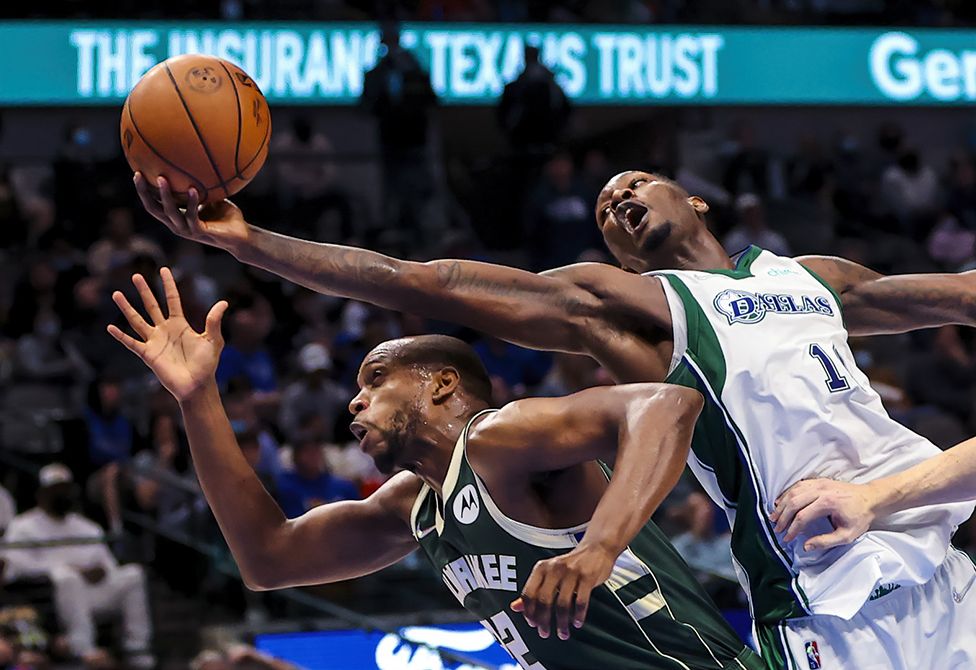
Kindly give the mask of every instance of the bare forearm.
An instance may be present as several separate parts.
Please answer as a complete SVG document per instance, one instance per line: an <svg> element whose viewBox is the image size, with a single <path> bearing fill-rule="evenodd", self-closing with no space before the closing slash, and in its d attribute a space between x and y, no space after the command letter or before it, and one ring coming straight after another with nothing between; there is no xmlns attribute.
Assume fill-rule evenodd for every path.
<svg viewBox="0 0 976 670"><path fill-rule="evenodd" d="M565 280L541 276L513 268L461 260L445 260L420 263L401 260L359 248L300 240L252 227L247 245L231 251L239 260L262 268L318 292L359 300L389 309L457 323L530 347L576 351L579 347L574 336L574 317L582 313L585 294Z"/></svg>
<svg viewBox="0 0 976 670"><path fill-rule="evenodd" d="M638 533L679 479L686 461L695 421L701 408L701 400L690 394L657 391L656 395L635 400L628 405L625 417L620 426L619 444L611 480L595 511L581 544L594 544L618 555Z"/></svg>
<svg viewBox="0 0 976 670"><path fill-rule="evenodd" d="M976 438L972 438L905 471L876 481L870 484L875 502L874 507L878 515L890 514L904 509L928 505L976 500Z"/></svg>
<svg viewBox="0 0 976 670"><path fill-rule="evenodd" d="M286 520L283 514L243 456L225 412L215 383L210 383L191 397L180 402L191 452L201 487L245 579L250 582L260 575L261 570L267 570L269 553L275 544L275 536L282 531Z"/></svg>

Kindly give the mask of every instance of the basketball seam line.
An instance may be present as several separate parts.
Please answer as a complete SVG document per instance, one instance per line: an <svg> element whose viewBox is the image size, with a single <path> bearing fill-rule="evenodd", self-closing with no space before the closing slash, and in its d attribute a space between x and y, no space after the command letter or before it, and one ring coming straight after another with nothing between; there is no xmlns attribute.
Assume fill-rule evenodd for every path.
<svg viewBox="0 0 976 670"><path fill-rule="evenodd" d="M227 75L232 89L234 93L238 111L238 115L237 138L235 144L235 150L234 165L237 177L241 175L241 169L239 163L239 153L243 122L243 110L241 106L241 99L233 76L224 63L220 60L219 63Z"/></svg>
<svg viewBox="0 0 976 670"><path fill-rule="evenodd" d="M241 170L234 176L240 179L244 179L247 177L242 173L246 170L257 160L268 141L270 134L271 123L270 125L270 118L267 126L265 135L260 146L255 154Z"/></svg>
<svg viewBox="0 0 976 670"><path fill-rule="evenodd" d="M164 162L191 179L195 184L199 184L203 189L204 193L200 194L202 199L205 199L210 189L201 181L195 176L167 158L159 151L158 151L140 130L129 105L125 104L125 110L128 114L133 128L136 132L143 143Z"/></svg>
<svg viewBox="0 0 976 670"><path fill-rule="evenodd" d="M216 177L225 193L226 198L228 195L227 183L222 177L219 171L216 163L190 111L177 82L168 65L164 63L164 66L184 109L187 116L210 163Z"/></svg>

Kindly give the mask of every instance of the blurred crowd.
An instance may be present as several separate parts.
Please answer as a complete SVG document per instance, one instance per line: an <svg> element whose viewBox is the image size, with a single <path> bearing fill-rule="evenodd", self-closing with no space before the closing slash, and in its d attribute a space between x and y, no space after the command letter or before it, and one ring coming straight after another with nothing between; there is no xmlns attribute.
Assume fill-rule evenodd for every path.
<svg viewBox="0 0 976 670"><path fill-rule="evenodd" d="M0 495L0 530L7 529L4 546L0 568L8 593L31 593L38 577L48 579L48 610L26 596L17 608L0 609L0 665L34 655L82 658L91 667L113 667L97 625L104 615L118 614L127 627L115 647L132 667L152 667L143 567L186 593L198 593L213 575L191 541L219 542L219 534L196 482L177 406L142 364L104 332L108 323L123 324L110 294L119 289L137 304L130 276L141 272L158 292L158 269L172 267L190 324L200 328L209 306L223 297L231 303L224 322L226 346L216 375L242 452L290 518L329 501L366 497L384 481L348 431L348 402L355 393L358 363L375 344L402 335L441 331L472 342L491 374L497 405L528 395L556 396L611 382L605 371L588 358L528 351L457 327L314 293L170 234L138 208L125 161L94 159L86 151L85 126L69 126L58 158L46 165L2 165L0 176L0 446L44 467L38 481L4 477L12 495ZM339 178L328 125L314 111L295 116L276 132L270 159L260 179L237 199L251 220L279 231L328 241L361 244L414 259L452 256L509 262L538 271L578 260L610 262L592 218L596 194L610 175L627 168L659 169L711 203L711 223L731 254L753 243L780 254L830 251L885 272L965 271L976 267L976 152L963 141L949 152L917 145L910 131L888 122L863 135L803 127L791 146L769 146L747 117L725 129L689 124L664 141L650 141L639 166L604 140L573 137L569 103L530 47L523 75L507 86L496 119L509 144L478 165L464 165L447 148L433 151L438 104L416 60L396 47L395 32L384 33L390 50L364 84L362 106L376 119L383 198L373 218ZM852 342L858 360L896 418L945 448L976 431L976 347L970 330L948 327L918 334ZM682 482L658 513L658 519L724 607L742 606L731 569L727 523L690 478ZM447 18L482 3L420 3L419 18ZM536 4L485 2L500 18L506 10L532 20ZM612 6L679 12L685 3L623 3ZM199 657L196 668L238 667L218 654ZM590 21L587 3L553 3ZM150 519L154 533L142 537L131 518ZM768 2L767 9L801 10L807 3ZM971 551L976 545L964 528L956 542ZM949 2L931 3L932 11L950 11Z"/></svg>

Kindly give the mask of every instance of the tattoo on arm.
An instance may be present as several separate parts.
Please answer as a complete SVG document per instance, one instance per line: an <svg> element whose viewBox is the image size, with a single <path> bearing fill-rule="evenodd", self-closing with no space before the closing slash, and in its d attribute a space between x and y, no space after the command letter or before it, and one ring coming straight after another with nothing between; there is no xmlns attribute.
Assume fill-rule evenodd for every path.
<svg viewBox="0 0 976 670"><path fill-rule="evenodd" d="M517 280L506 282L480 275L473 269L464 268L461 261L440 262L436 268L437 277L439 286L447 291L471 289L502 297L522 294L531 299L545 298L552 304L574 313L581 308L582 302L577 296L567 295L561 282L555 282L540 291L528 289L518 285Z"/></svg>

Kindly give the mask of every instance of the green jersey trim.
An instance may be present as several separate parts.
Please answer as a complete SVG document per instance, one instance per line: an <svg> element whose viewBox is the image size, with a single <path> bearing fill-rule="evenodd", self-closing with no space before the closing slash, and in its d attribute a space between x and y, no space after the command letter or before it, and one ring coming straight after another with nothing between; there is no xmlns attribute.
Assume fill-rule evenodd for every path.
<svg viewBox="0 0 976 670"><path fill-rule="evenodd" d="M744 436L721 399L720 390L724 388L726 372L725 359L718 339L710 322L691 292L681 279L674 275L664 274L683 305L686 317L687 349L683 357L688 369L707 391L704 396L709 399L721 410L720 415L726 425L722 428L732 432L733 440L746 464L753 501L755 520L762 531L760 537L765 541L767 557L775 556L784 571L793 595L793 603L804 613L809 613L809 602L792 568L791 560L783 547L779 543L772 526L764 510L764 498L762 494L757 471ZM800 615L795 606L785 607L781 605L770 608L761 608L756 614L762 617L773 616L777 619ZM763 250L753 246L739 259L747 268ZM740 510L743 501L737 496L736 500ZM755 594L750 594L750 600L755 602ZM702 426L706 430L719 428ZM750 584L755 582L750 574Z"/></svg>
<svg viewBox="0 0 976 670"><path fill-rule="evenodd" d="M708 273L724 275L734 279L740 279L752 277L751 266L758 256L762 253L762 249L754 245L751 245L737 256L734 269L717 269L703 270Z"/></svg>
<svg viewBox="0 0 976 670"><path fill-rule="evenodd" d="M841 316L842 321L846 329L846 319L844 311L844 307L842 302L840 296L832 286L818 274L801 263L797 263L827 290L834 299L838 308L838 312Z"/></svg>

